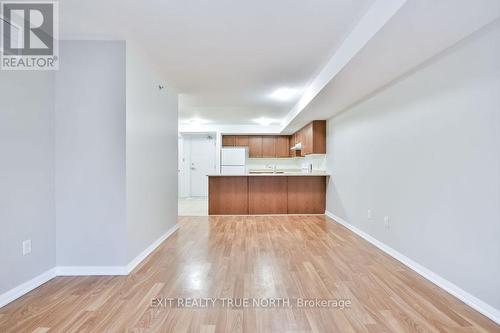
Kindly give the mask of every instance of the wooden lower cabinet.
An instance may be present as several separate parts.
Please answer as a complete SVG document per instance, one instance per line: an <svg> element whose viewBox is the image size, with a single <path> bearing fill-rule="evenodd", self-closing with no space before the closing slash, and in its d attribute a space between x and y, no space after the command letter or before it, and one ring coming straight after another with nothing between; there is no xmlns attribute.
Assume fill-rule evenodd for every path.
<svg viewBox="0 0 500 333"><path fill-rule="evenodd" d="M324 214L326 205L326 176L209 176L209 215L249 215L272 214Z"/></svg>
<svg viewBox="0 0 500 333"><path fill-rule="evenodd" d="M244 176L240 177L234 177L209 177L209 215L248 215L248 177Z"/></svg>
<svg viewBox="0 0 500 333"><path fill-rule="evenodd" d="M288 205L288 214L324 214L326 207L326 179L322 176L296 176L292 177L288 177L288 199L287 197Z"/></svg>
<svg viewBox="0 0 500 333"><path fill-rule="evenodd" d="M250 215L264 214L287 214L287 177L260 176L258 177L249 177L248 184L248 200L249 202L248 207Z"/></svg>

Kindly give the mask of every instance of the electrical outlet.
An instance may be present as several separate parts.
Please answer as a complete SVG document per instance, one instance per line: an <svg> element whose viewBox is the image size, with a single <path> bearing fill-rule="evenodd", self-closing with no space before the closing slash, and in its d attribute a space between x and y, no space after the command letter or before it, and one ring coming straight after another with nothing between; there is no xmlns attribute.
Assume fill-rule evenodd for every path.
<svg viewBox="0 0 500 333"><path fill-rule="evenodd" d="M28 240L24 240L22 243L22 250L23 256L31 253L31 241L29 238Z"/></svg>
<svg viewBox="0 0 500 333"><path fill-rule="evenodd" d="M367 217L369 220L372 219L372 212L370 208L367 212Z"/></svg>
<svg viewBox="0 0 500 333"><path fill-rule="evenodd" d="M389 218L390 217L386 216L384 218L384 225L386 229L389 229L390 227Z"/></svg>

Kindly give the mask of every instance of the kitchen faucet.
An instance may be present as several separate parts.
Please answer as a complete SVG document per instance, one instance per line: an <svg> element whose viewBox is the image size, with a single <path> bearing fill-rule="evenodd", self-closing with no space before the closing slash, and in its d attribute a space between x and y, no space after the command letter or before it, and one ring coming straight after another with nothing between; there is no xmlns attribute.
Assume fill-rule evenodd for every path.
<svg viewBox="0 0 500 333"><path fill-rule="evenodd" d="M276 164L268 164L267 163L266 168L271 168L274 174L275 172L276 174Z"/></svg>

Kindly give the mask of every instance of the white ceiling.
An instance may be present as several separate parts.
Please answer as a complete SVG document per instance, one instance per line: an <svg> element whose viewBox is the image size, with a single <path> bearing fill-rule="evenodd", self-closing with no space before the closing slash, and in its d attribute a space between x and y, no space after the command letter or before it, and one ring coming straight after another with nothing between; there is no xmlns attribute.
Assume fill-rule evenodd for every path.
<svg viewBox="0 0 500 333"><path fill-rule="evenodd" d="M312 100L284 124L282 132L291 133L315 119L327 119L366 99L401 78L436 58L441 54L468 37L487 29L489 24L500 24L500 0L405 0L404 4L393 17L391 17L377 33L336 75L329 78L329 82L317 92Z"/></svg>
<svg viewBox="0 0 500 333"><path fill-rule="evenodd" d="M169 85L180 93L180 119L200 118L218 123L247 124L260 117L282 120L299 99L300 94L286 102L274 100L268 96L276 89L283 87L302 89L312 81L375 0L257 0L245 1L223 0L140 0L60 0L60 20L61 36L65 39L119 38L140 42L148 55L164 73Z"/></svg>
<svg viewBox="0 0 500 333"><path fill-rule="evenodd" d="M364 99L500 17L500 0L256 0L246 1L224 0L84 0L60 0L60 13L61 36L65 39L125 39L141 44L147 57L153 61L164 74L168 84L180 93L180 120L196 118L219 124L254 124L254 119L262 117L278 120L269 129L290 133L313 119L327 119ZM295 88L303 91L287 102L273 100L269 96L275 89L284 87Z"/></svg>

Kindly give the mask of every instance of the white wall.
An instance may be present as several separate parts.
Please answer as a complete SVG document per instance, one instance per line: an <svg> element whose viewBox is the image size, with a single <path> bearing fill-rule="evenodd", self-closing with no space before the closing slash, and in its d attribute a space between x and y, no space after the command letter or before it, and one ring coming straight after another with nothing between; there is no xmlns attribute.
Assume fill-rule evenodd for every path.
<svg viewBox="0 0 500 333"><path fill-rule="evenodd" d="M104 274L126 272L130 265L130 261L175 225L177 214L177 95L169 89L158 91L159 75L149 62L123 41L63 41L60 45L60 70L56 72L2 72L0 78L0 303L9 301L56 274L56 265L58 274L100 272ZM32 239L32 254L22 257L22 241L26 239Z"/></svg>
<svg viewBox="0 0 500 333"><path fill-rule="evenodd" d="M328 187L327 210L338 216L494 307L500 310L500 66L500 26L497 24L468 40L367 100L328 122L328 169L332 175ZM383 218L390 216L390 229L384 228ZM372 220L367 219L367 209L372 209Z"/></svg>
<svg viewBox="0 0 500 333"><path fill-rule="evenodd" d="M301 168L301 163L303 162L303 158L249 158L246 165L247 171L251 169L265 169L269 165L276 165L277 169L296 170Z"/></svg>
<svg viewBox="0 0 500 333"><path fill-rule="evenodd" d="M126 264L154 242L176 223L177 207L177 95L168 89L159 90L158 85L165 84L155 68L127 41L69 41L61 43L61 65L56 77L56 209L57 231L57 265L62 266L121 266Z"/></svg>
<svg viewBox="0 0 500 333"><path fill-rule="evenodd" d="M55 249L55 230L53 178L54 171L53 160L54 155L53 138L53 96L54 92L53 73L41 72L1 71L0 76L0 294L54 267L56 258ZM32 239L32 254L22 257L22 242L26 239Z"/></svg>
<svg viewBox="0 0 500 333"><path fill-rule="evenodd" d="M168 87L162 75L135 46L127 41L127 58L126 62L127 78L126 114L127 124L126 144L127 226L127 255L129 262L177 223L177 201L178 121L178 101L177 94ZM157 87L161 84L166 88L161 90Z"/></svg>
<svg viewBox="0 0 500 333"><path fill-rule="evenodd" d="M60 69L56 75L55 148L55 168L57 239L57 265L62 266L111 266L126 264L125 153L125 41L66 41L60 43Z"/></svg>

